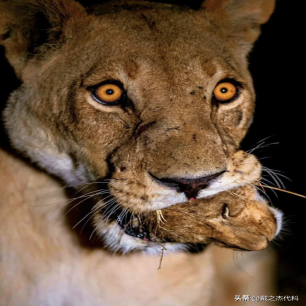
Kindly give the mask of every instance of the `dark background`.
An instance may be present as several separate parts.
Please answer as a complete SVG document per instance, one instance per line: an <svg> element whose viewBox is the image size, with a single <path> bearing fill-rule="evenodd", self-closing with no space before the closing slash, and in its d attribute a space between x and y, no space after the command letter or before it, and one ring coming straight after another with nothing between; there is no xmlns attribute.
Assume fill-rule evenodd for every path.
<svg viewBox="0 0 306 306"><path fill-rule="evenodd" d="M243 149L251 149L259 141L267 137L265 144L278 143L258 150L254 152L261 160L264 166L281 171L292 180L283 180L288 190L306 195L305 177L306 169L304 140L306 119L305 114L306 95L305 62L302 51L305 55L305 47L301 46L305 37L302 13L303 9L303 1L292 1L278 0L275 12L268 23L262 27L262 34L250 55L250 69L253 76L255 88L257 95L257 103L254 121L246 138L242 145ZM306 199L280 192L276 192L278 197L268 192L274 206L280 208L284 213L285 218L284 229L280 236L275 242L274 247L279 255L278 274L278 287L280 295L299 295L299 302L290 302L300 305L306 305L306 275L305 254L303 250L306 221L305 217L306 211ZM0 111L4 105L9 93L18 85L13 72L5 60L3 49L0 47L0 76L2 80L0 84ZM202 1L158 1L179 4L186 4L195 7ZM91 1L79 0L83 4L92 4L99 1ZM2 140L2 147L6 142ZM286 305L285 301L282 305Z"/></svg>
<svg viewBox="0 0 306 306"><path fill-rule="evenodd" d="M256 44L250 56L250 68L254 81L255 89L257 93L256 110L253 124L243 144L244 149L252 147L253 143L264 138L273 135L266 142L279 142L279 145L273 145L269 148L254 152L259 157L271 157L262 160L263 165L283 172L291 181L284 179L285 189L306 195L305 176L306 168L304 139L306 128L305 108L303 104L306 100L306 95L303 94L306 89L304 70L305 70L305 60L302 54L306 50L300 46L300 38L304 35L305 25L302 21L303 1L296 1L294 6L290 6L289 1L278 0L275 12L268 24L262 26L262 35ZM304 244L306 231L304 216L306 212L306 199L283 193L277 192L278 198L270 194L273 205L280 208L284 213L285 218L283 231L274 246L279 255L278 274L280 295L299 295L299 305L306 305L306 272Z"/></svg>

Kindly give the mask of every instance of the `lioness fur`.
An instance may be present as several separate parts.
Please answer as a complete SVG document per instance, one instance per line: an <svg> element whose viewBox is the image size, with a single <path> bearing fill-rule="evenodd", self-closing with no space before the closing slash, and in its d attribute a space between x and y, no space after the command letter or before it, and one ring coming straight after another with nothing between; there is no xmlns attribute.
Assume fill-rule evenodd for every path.
<svg viewBox="0 0 306 306"><path fill-rule="evenodd" d="M254 250L264 249L281 229L281 212L269 207L251 185L261 178L261 165L255 156L239 150L239 145L251 123L254 107L255 95L247 64L247 56L260 33L260 25L267 22L274 8L274 0L206 0L198 10L144 1L112 1L87 10L74 0L0 0L0 42L5 48L6 56L23 85L12 93L5 110L5 126L13 147L36 165L61 181L76 188L89 202L77 222L85 220L93 229L90 236L102 242L102 246L87 248L82 244L66 219L71 207L50 205L62 201L69 203L69 196L63 191L48 197L42 197L60 185L55 179L1 151L1 175L6 182L1 187L1 290L4 305L203 305L213 305L214 270L211 248L198 255L184 254L169 256L168 264L159 272L155 271L156 257L144 256L138 252L154 254L177 252L189 249L189 243L216 244L237 249ZM217 221L215 214L205 215L206 202L211 204L211 212L221 214L221 226L230 221L249 234L242 237L237 232L205 231L199 223L180 228L180 214L171 214L171 209L185 210L191 217ZM94 89L106 82L120 83L125 97L121 104L107 105L98 101ZM228 103L219 103L214 97L213 91L221 81L233 82L238 90L234 99ZM161 232L160 220L149 216L163 216L173 232L170 238ZM218 200L229 193L236 196L227 207L228 211L221 210ZM128 254L123 257L112 257L106 250ZM250 218L240 218L232 212L239 210ZM138 217L138 225L130 228L134 217ZM145 224L150 231L145 235L142 228ZM254 235L261 238L257 245L254 241ZM235 219L225 221L227 213ZM193 230L200 229L195 239ZM93 188L83 195L85 188ZM241 200L241 192L247 197Z"/></svg>

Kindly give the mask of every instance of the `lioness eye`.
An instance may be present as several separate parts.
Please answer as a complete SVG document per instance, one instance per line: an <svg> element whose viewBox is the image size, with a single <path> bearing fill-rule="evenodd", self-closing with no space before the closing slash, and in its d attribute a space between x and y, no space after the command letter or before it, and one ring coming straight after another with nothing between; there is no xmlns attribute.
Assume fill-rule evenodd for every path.
<svg viewBox="0 0 306 306"><path fill-rule="evenodd" d="M104 84L98 86L94 88L93 92L93 96L96 101L102 104L107 105L116 105L122 102L122 101L124 97L124 91L121 85L121 84L108 83L104 83Z"/></svg>
<svg viewBox="0 0 306 306"><path fill-rule="evenodd" d="M238 92L237 87L233 83L229 82L222 82L218 84L214 90L213 95L215 99L222 103L230 102L236 97Z"/></svg>

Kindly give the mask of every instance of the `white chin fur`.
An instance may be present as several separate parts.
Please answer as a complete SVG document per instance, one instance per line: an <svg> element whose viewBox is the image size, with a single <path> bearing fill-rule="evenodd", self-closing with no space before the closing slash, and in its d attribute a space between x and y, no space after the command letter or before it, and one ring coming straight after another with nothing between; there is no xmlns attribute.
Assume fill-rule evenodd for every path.
<svg viewBox="0 0 306 306"><path fill-rule="evenodd" d="M113 222L107 226L98 230L99 235L102 237L106 246L110 248L111 251L116 252L122 252L123 254L131 252L140 251L146 254L156 255L160 255L163 247L164 247L164 254L182 252L186 250L187 246L183 244L177 243L170 243L158 244L154 242L149 241L145 241L141 239L130 236L124 233L121 227L115 222Z"/></svg>

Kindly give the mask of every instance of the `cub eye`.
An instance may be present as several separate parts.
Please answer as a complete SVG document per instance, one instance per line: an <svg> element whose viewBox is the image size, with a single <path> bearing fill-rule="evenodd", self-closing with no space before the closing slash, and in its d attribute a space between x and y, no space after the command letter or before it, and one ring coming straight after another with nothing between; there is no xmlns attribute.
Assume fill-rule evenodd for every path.
<svg viewBox="0 0 306 306"><path fill-rule="evenodd" d="M222 103L226 103L230 102L236 97L238 93L238 89L237 86L230 82L220 82L222 83L218 84L214 90L213 95L216 100Z"/></svg>
<svg viewBox="0 0 306 306"><path fill-rule="evenodd" d="M123 100L125 95L124 96L124 91L121 84L108 83L104 83L94 88L93 92L93 96L96 101L102 104L107 105L116 105L120 104Z"/></svg>

